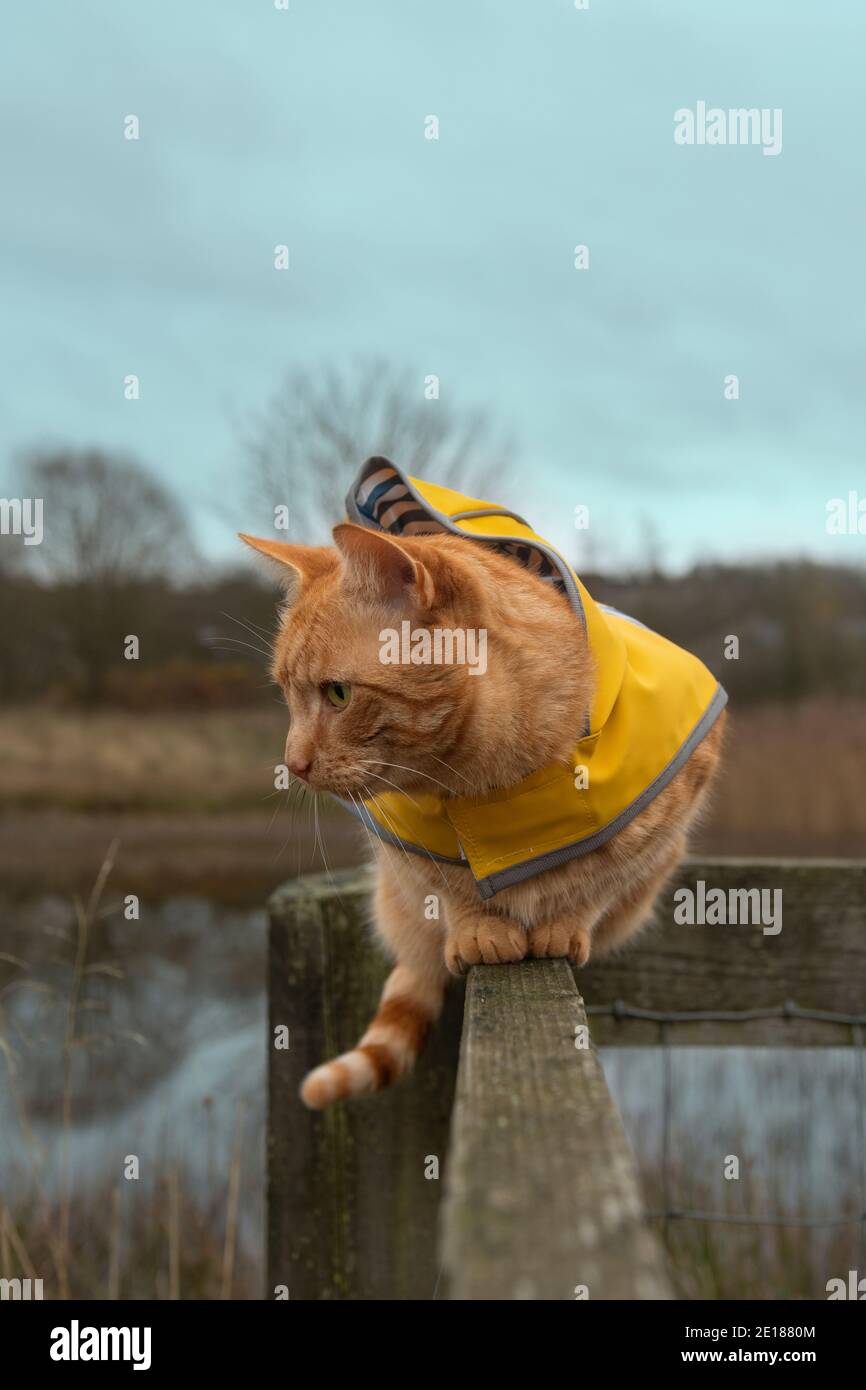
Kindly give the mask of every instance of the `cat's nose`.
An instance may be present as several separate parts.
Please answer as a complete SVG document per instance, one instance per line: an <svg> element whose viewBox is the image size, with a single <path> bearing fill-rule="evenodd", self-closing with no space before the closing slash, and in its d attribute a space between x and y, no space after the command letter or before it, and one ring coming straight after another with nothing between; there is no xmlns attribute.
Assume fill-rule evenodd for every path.
<svg viewBox="0 0 866 1390"><path fill-rule="evenodd" d="M302 780L308 780L309 775L312 765L312 761L303 761L297 758L287 760L287 765L291 773Z"/></svg>

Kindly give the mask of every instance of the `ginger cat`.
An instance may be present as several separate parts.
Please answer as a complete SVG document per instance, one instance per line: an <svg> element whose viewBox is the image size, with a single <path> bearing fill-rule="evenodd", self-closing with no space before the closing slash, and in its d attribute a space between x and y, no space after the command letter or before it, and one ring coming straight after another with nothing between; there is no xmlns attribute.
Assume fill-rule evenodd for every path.
<svg viewBox="0 0 866 1390"><path fill-rule="evenodd" d="M594 665L573 610L564 595L496 550L447 534L396 539L348 522L333 529L334 549L242 538L280 564L288 598L273 656L272 675L284 691L291 716L284 761L312 789L359 802L395 788L416 796L426 790L466 797L513 785L545 765L569 761L594 689ZM724 712L664 789L612 838L597 849L481 900L468 868L377 842L376 928L394 963L377 1014L354 1050L313 1070L303 1082L302 1099L313 1109L388 1086L411 1068L441 1007L448 977L480 963L512 962L529 957L570 957L578 966L627 942L649 918L655 898L685 852L687 836L719 761ZM473 679L465 665L386 665L380 659L380 633L405 619L417 626L487 630L488 656L484 677ZM423 901L432 893L440 899L440 920L426 920Z"/></svg>

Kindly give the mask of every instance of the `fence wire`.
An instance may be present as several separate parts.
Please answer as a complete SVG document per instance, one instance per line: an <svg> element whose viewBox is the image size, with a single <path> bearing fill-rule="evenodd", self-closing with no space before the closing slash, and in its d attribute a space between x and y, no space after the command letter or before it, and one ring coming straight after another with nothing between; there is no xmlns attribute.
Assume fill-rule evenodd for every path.
<svg viewBox="0 0 866 1390"><path fill-rule="evenodd" d="M800 1008L792 1000L771 1008L737 1011L659 1011L636 1007L618 1000L609 1005L586 1005L586 1016L606 1016L616 1020L635 1020L658 1023L663 1060L662 1207L648 1210L646 1215L663 1220L666 1240L671 1221L719 1222L732 1225L818 1229L849 1226L859 1227L861 1253L866 1266L866 1049L863 1042L866 1015ZM671 1164L673 1088L670 1028L679 1023L740 1023L770 1019L821 1022L849 1027L856 1058L857 1144L860 1211L815 1218L791 1217L769 1214L738 1214L699 1211L678 1207L673 1202L671 1188Z"/></svg>

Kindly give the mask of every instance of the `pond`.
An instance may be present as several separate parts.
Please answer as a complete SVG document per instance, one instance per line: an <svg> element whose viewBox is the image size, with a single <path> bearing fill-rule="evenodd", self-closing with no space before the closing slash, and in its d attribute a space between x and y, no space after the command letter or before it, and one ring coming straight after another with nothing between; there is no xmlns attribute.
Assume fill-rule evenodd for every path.
<svg viewBox="0 0 866 1390"><path fill-rule="evenodd" d="M265 912L186 896L142 903L138 921L126 921L120 901L109 902L92 926L76 969L78 930L67 901L56 896L3 904L2 948L7 982L0 1000L0 1194L21 1242L55 1255L65 1230L68 1286L101 1298L112 1280L123 1296L203 1295L223 1286L228 1265L233 1295L260 1296L264 1281L264 1200L267 1036ZM603 1066L640 1165L648 1205L738 1216L749 1214L819 1220L851 1213L863 1199L863 1057L853 1049L719 1048L613 1048L602 1049ZM858 1258L856 1225L808 1232L800 1239L801 1279L816 1297L840 1260ZM672 1243L686 1263L686 1289L704 1289L705 1250L695 1273L693 1242L704 1240L699 1224L678 1222ZM755 1230L745 1226L724 1236L735 1252L748 1234L753 1261ZM665 1093L670 1097L666 1187L663 1173ZM98 1258L87 1255L95 1225L105 1236ZM729 1288L729 1270L713 1276Z"/></svg>

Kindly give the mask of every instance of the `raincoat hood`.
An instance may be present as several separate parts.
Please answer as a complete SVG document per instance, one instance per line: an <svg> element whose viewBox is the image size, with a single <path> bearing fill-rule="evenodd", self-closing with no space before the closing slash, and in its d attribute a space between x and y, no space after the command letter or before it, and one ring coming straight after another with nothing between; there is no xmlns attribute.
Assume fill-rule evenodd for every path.
<svg viewBox="0 0 866 1390"><path fill-rule="evenodd" d="M568 596L596 664L596 684L590 709L575 712L577 738L570 767L552 763L512 786L469 797L388 791L357 806L344 802L381 839L411 851L465 866L472 874L482 899L591 851L616 834L666 786L712 726L727 701L725 691L699 659L627 616L594 601L564 557L520 516L504 508L407 475L385 458L371 458L363 465L345 501L350 521L399 537L443 533L460 535L505 554Z"/></svg>

